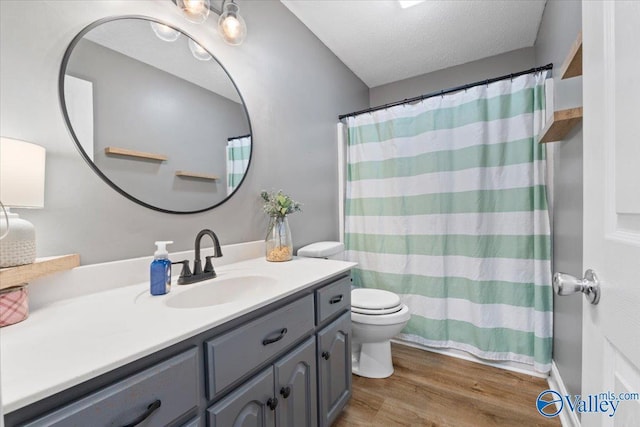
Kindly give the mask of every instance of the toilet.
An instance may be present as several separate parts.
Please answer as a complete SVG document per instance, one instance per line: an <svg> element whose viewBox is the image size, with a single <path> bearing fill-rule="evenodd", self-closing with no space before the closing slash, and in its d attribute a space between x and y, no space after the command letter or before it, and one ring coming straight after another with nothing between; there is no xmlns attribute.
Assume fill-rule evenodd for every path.
<svg viewBox="0 0 640 427"><path fill-rule="evenodd" d="M400 333L411 317L408 307L400 301L400 297L392 292L376 289L354 288L351 292L352 346L352 372L357 375L370 378L386 378L393 374L390 339ZM344 244L337 242L317 242L299 249L297 255L303 257L334 259L343 260Z"/></svg>

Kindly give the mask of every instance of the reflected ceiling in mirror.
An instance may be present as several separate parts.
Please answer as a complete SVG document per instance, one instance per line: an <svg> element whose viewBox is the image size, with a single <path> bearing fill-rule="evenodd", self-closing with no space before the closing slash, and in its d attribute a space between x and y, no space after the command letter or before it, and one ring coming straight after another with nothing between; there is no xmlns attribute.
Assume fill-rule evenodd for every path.
<svg viewBox="0 0 640 427"><path fill-rule="evenodd" d="M148 208L170 213L192 213L205 211L222 203L233 194L244 180L252 155L251 126L243 98L226 70L213 55L179 29L148 18L135 16L104 19L91 24L76 36L65 53L60 74L60 99L67 126L83 157L102 179L124 196Z"/></svg>

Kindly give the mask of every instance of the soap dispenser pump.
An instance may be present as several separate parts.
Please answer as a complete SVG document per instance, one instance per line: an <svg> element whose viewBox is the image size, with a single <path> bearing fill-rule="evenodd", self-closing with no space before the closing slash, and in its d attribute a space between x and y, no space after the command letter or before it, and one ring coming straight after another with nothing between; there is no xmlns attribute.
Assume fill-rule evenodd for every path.
<svg viewBox="0 0 640 427"><path fill-rule="evenodd" d="M168 256L166 245L174 243L171 241L157 241L155 242L157 249L154 254L154 259L150 266L150 291L151 295L164 295L170 291L171 283L171 263Z"/></svg>

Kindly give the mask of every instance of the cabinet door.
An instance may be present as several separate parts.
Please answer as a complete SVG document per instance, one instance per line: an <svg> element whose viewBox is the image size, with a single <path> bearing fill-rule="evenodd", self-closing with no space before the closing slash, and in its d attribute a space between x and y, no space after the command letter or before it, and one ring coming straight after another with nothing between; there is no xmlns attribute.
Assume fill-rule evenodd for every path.
<svg viewBox="0 0 640 427"><path fill-rule="evenodd" d="M318 383L319 397L319 419L321 427L327 427L331 425L348 401L351 395L351 323L350 312L346 312L336 320L320 331L317 335Z"/></svg>
<svg viewBox="0 0 640 427"><path fill-rule="evenodd" d="M276 393L279 403L276 409L276 419L278 427L317 427L316 358L316 352L315 337L311 337L300 346L275 363Z"/></svg>
<svg viewBox="0 0 640 427"><path fill-rule="evenodd" d="M275 410L277 402L274 398L274 383L273 368L269 367L238 388L228 396L208 409L208 426L213 427L275 427Z"/></svg>

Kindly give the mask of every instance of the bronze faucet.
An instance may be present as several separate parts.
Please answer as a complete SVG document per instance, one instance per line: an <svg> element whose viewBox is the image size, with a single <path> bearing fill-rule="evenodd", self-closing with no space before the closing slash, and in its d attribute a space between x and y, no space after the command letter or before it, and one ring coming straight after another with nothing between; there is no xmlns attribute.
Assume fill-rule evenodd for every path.
<svg viewBox="0 0 640 427"><path fill-rule="evenodd" d="M217 277L211 260L213 257L217 258L223 256L217 236L211 229L202 229L197 235L195 241L195 257L193 270L193 274L189 267L189 261L185 260L173 263L174 264L181 264L183 265L181 273L178 280L178 285L190 284ZM212 238L214 245L214 255L205 257L205 265L203 270L200 253L201 249L201 240L206 234Z"/></svg>

